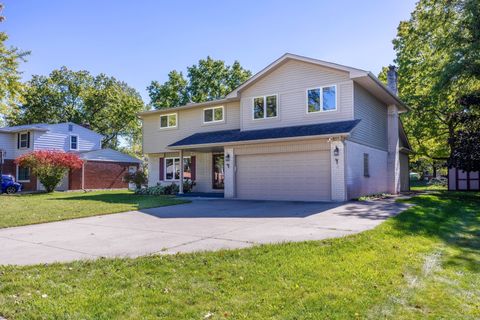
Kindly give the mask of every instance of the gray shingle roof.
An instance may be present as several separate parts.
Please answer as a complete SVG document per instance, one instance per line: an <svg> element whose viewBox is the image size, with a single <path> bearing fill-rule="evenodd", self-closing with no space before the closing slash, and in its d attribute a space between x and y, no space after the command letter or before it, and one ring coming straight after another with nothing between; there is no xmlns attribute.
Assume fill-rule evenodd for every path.
<svg viewBox="0 0 480 320"><path fill-rule="evenodd" d="M91 161L98 161L117 162L138 163L142 163L141 159L136 158L124 153L111 149L102 149L90 151L83 152L79 153L79 157L84 160Z"/></svg>
<svg viewBox="0 0 480 320"><path fill-rule="evenodd" d="M349 133L361 120L350 120L346 121L336 122L308 125L285 127L266 129L242 131L238 129L234 130L229 130L197 133L169 145L169 147L175 147L191 145L213 144L260 140L310 136L331 135Z"/></svg>
<svg viewBox="0 0 480 320"><path fill-rule="evenodd" d="M1 126L0 131L7 132L15 132L25 130L39 130L46 129L47 126L49 126L49 124L43 123L39 123L37 124L33 124L14 126L6 127L2 127Z"/></svg>

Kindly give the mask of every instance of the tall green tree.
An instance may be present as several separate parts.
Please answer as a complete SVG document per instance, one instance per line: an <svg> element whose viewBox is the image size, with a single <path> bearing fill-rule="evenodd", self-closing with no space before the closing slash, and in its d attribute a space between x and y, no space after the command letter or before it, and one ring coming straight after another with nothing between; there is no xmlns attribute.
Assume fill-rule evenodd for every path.
<svg viewBox="0 0 480 320"><path fill-rule="evenodd" d="M118 149L120 137L127 137L129 141L137 141L140 137L141 131L140 122L135 114L146 109L138 92L123 82L111 77L101 74L94 76L87 71L73 71L63 67L51 72L49 76L34 75L31 80L26 83L23 96L23 101L20 105L17 113L9 117L10 125L17 125L44 122L49 123L72 122L87 126L105 136L103 145Z"/></svg>
<svg viewBox="0 0 480 320"><path fill-rule="evenodd" d="M459 104L463 107L463 110L452 116L462 125L456 133L454 137L449 141L452 148L448 164L451 167L455 167L467 171L480 171L480 91L463 97L459 100Z"/></svg>
<svg viewBox="0 0 480 320"><path fill-rule="evenodd" d="M22 51L17 48L7 46L6 44L8 37L6 33L0 31L0 126L5 124L5 117L11 114L16 107L16 104L21 97L22 86L21 77L21 73L19 70L19 64L24 61L29 52ZM5 19L1 14L4 5L0 4L0 23Z"/></svg>
<svg viewBox="0 0 480 320"><path fill-rule="evenodd" d="M168 80L162 84L157 81L152 81L150 86L147 89L148 92L151 99L151 104L156 108L168 108L183 105L189 102L189 97L187 93L187 86L188 82L184 77L182 73L175 70L168 73Z"/></svg>
<svg viewBox="0 0 480 320"><path fill-rule="evenodd" d="M459 98L480 89L480 82L474 66L478 63L478 16L479 4L478 0L420 0L411 15L410 20L401 22L398 28L397 36L393 42L396 53L396 61L398 65L399 79L399 96L412 108L411 112L404 117L405 127L412 143L419 156L438 157L445 157L449 155L450 149L448 143L462 124L457 117L451 116L462 111L462 106L458 102ZM470 70L466 68L467 64L471 66Z"/></svg>
<svg viewBox="0 0 480 320"><path fill-rule="evenodd" d="M153 81L147 90L151 99L151 103L156 109L173 107L185 104L189 102L201 102L208 101L225 97L231 91L245 81L251 76L251 72L243 68L237 60L230 66L226 65L224 61L220 60L215 60L208 56L206 59L199 60L198 64L187 67L187 78L185 78L181 72L174 70L169 73L168 79L165 83L161 84L157 81Z"/></svg>

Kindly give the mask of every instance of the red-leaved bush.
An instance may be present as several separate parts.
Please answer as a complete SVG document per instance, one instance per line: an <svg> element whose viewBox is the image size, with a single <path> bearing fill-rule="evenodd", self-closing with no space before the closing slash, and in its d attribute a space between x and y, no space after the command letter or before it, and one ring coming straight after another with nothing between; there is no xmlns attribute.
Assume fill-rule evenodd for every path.
<svg viewBox="0 0 480 320"><path fill-rule="evenodd" d="M76 169L82 167L83 162L76 154L63 152L64 151L46 150L41 150L28 153L21 156L16 159L15 162L19 166L31 168L32 173L37 176L37 177L44 186L47 192L52 192L70 169Z"/></svg>

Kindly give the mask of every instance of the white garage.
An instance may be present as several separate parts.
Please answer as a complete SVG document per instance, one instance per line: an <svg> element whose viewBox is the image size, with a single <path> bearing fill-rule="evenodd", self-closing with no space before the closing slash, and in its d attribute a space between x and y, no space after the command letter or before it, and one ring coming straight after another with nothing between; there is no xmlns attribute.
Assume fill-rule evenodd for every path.
<svg viewBox="0 0 480 320"><path fill-rule="evenodd" d="M331 200L331 171L329 151L323 151L291 152L264 154L245 154L236 156L236 197L242 199L271 200L302 200L306 201Z"/></svg>

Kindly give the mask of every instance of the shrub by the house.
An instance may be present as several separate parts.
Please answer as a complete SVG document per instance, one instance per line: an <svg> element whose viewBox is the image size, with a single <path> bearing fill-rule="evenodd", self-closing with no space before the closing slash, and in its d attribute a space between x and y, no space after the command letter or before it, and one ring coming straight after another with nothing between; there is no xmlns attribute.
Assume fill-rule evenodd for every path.
<svg viewBox="0 0 480 320"><path fill-rule="evenodd" d="M129 172L124 175L124 181L126 182L135 184L136 188L137 189L141 189L142 186L147 184L148 180L147 175L143 170L138 170L134 172Z"/></svg>
<svg viewBox="0 0 480 320"><path fill-rule="evenodd" d="M77 169L82 167L83 162L76 154L63 152L64 151L46 150L40 150L28 153L18 157L15 161L16 164L23 167L29 167L34 175L36 175L45 188L47 192L53 192L55 189L70 169Z"/></svg>
<svg viewBox="0 0 480 320"><path fill-rule="evenodd" d="M165 185L160 185L144 188L138 189L134 192L137 194L144 195L174 195L178 193L179 192L179 188L178 184L172 183L173 184ZM186 179L183 184L183 190L186 194L187 193L192 191L193 186L195 186L195 181L188 179Z"/></svg>

